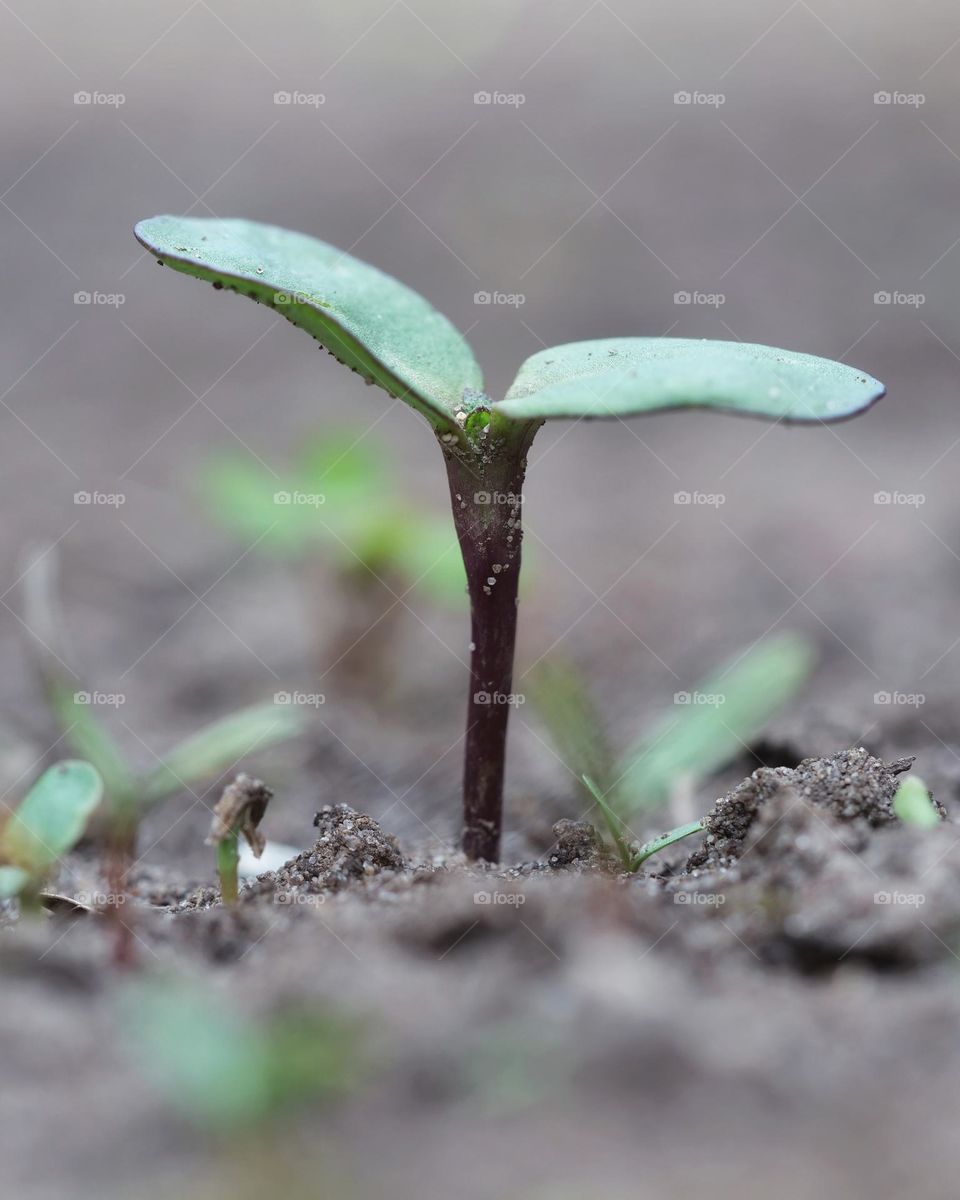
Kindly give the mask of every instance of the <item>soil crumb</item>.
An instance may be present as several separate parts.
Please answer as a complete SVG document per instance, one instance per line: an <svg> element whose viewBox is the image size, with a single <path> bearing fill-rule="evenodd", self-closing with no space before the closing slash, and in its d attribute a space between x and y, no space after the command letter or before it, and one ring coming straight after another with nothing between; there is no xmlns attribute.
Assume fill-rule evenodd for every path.
<svg viewBox="0 0 960 1200"><path fill-rule="evenodd" d="M319 837L313 846L303 851L275 874L273 881L276 893L313 893L337 891L354 881L370 878L386 872L402 872L406 866L397 839L384 831L372 817L359 813L346 803L323 807L315 816L314 825L319 829Z"/></svg>

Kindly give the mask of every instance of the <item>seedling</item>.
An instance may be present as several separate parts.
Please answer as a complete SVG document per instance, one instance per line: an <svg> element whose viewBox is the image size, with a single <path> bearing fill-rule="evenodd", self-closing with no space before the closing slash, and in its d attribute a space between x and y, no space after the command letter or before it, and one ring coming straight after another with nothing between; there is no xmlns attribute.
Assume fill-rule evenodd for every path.
<svg viewBox="0 0 960 1200"><path fill-rule="evenodd" d="M639 845L629 839L624 831L625 827L611 807L595 782L589 776L583 775L582 780L601 813L624 870L634 874L649 857L685 838L703 830L704 820L687 823Z"/></svg>
<svg viewBox="0 0 960 1200"><path fill-rule="evenodd" d="M111 706L92 703L99 693L85 687L68 662L62 623L57 608L53 579L54 555L43 555L26 577L26 622L35 636L32 645L47 703L63 733L65 740L96 767L105 784L101 823L113 848L125 856L132 854L139 822L157 805L182 791L189 791L235 765L241 759L302 732L306 721L299 709L267 703L250 706L218 720L189 737L147 769L139 769L119 747L102 715Z"/></svg>
<svg viewBox="0 0 960 1200"><path fill-rule="evenodd" d="M656 719L622 755L614 752L585 678L569 663L546 660L538 669L528 690L559 758L579 783L586 774L594 782L585 785L585 797L592 802L599 791L619 827L643 811L662 807L679 787L694 788L748 749L774 713L783 707L801 688L813 667L813 646L801 635L790 633L767 638L738 655L690 691L676 692L673 706Z"/></svg>
<svg viewBox="0 0 960 1200"><path fill-rule="evenodd" d="M238 897L239 836L243 835L255 857L259 859L266 844L259 827L273 794L262 781L241 774L225 788L213 811L213 819L207 843L216 846L218 875L220 879L222 900L226 904L234 904Z"/></svg>
<svg viewBox="0 0 960 1200"><path fill-rule="evenodd" d="M212 1131L237 1136L254 1132L293 1107L345 1094L356 1087L362 1076L360 1027L357 1021L318 1007L289 1009L257 1021L243 1013L228 999L184 980L157 977L129 986L123 995L123 1016L130 1038L130 1048L146 1075L166 1094L172 1104Z"/></svg>
<svg viewBox="0 0 960 1200"><path fill-rule="evenodd" d="M937 810L923 781L916 776L911 775L901 780L893 801L893 810L904 825L920 828L931 828L941 824L943 819Z"/></svg>
<svg viewBox="0 0 960 1200"><path fill-rule="evenodd" d="M0 900L20 896L30 901L35 900L45 880L62 858L81 838L91 815L101 800L103 787L101 778L93 766L84 761L66 760L46 770L4 821L0 830Z"/></svg>
<svg viewBox="0 0 960 1200"><path fill-rule="evenodd" d="M542 351L527 359L503 400L493 401L484 393L481 371L465 338L417 293L373 267L312 237L249 221L160 216L139 223L135 234L161 264L263 302L308 332L340 362L418 411L433 428L446 464L455 526L466 570L471 608L471 673L465 741L463 848L470 858L496 860L499 854L507 722L511 699L522 531L522 495L527 453L537 430L547 419L622 418L675 408L708 408L787 422L820 423L854 415L878 399L885 389L877 381L841 363L756 345L683 339L625 338L572 343Z"/></svg>

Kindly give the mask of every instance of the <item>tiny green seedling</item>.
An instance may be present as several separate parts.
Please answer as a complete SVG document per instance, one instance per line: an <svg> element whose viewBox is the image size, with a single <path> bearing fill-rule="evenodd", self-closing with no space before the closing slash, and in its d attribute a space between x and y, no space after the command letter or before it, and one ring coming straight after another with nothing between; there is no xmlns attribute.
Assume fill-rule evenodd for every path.
<svg viewBox="0 0 960 1200"><path fill-rule="evenodd" d="M339 431L307 443L283 475L241 454L220 455L207 465L203 487L210 509L223 525L246 541L255 540L258 552L296 560L319 554L352 590L377 587L378 579L398 583L404 592L414 586L440 603L462 605L467 581L462 562L450 538L449 522L411 505L391 477L390 461L381 448L372 447L361 433ZM385 499L382 507L369 504L369 497L378 492Z"/></svg>
<svg viewBox="0 0 960 1200"><path fill-rule="evenodd" d="M127 1029L130 1049L145 1074L178 1107L203 1126L222 1134L249 1135L295 1107L343 1095L357 1088L363 1074L361 1027L358 1021L320 1007L289 1009L257 1020L241 1011L226 997L186 980L157 977L130 984L121 995L123 1023Z"/></svg>
<svg viewBox="0 0 960 1200"><path fill-rule="evenodd" d="M83 835L89 819L101 800L104 784L92 764L77 760L67 760L47 769L0 826L0 900L18 896L35 901L45 880L66 853L72 849Z"/></svg>
<svg viewBox="0 0 960 1200"><path fill-rule="evenodd" d="M730 660L691 690L675 693L673 706L656 719L622 755L614 752L584 677L567 662L546 660L538 667L528 692L542 719L557 755L579 784L587 774L594 783L585 787L585 798L594 800L598 789L619 823L630 820L642 811L662 807L679 786L696 787L748 749L772 716L796 695L810 674L815 658L813 645L799 634L789 633L766 638Z"/></svg>
<svg viewBox="0 0 960 1200"><path fill-rule="evenodd" d="M470 347L453 325L416 292L366 263L312 237L245 220L159 216L137 224L136 237L162 264L268 305L313 336L340 362L417 410L434 430L446 465L455 527L465 564L471 608L471 674L465 742L463 848L469 857L495 861L499 856L506 738L512 685L522 533L522 493L528 450L539 427L548 419L623 418L676 408L706 408L781 421L818 424L857 414L882 396L883 385L852 367L807 355L742 343L662 338L616 338L562 345L539 352L525 362L503 400L494 401L484 393L482 374Z"/></svg>
<svg viewBox="0 0 960 1200"><path fill-rule="evenodd" d="M234 904L238 897L239 838L242 834L254 855L259 860L265 847L265 839L258 829L274 793L260 780L241 774L225 788L213 811L213 818L207 842L216 847L218 873L221 885L221 897L225 904Z"/></svg>
<svg viewBox="0 0 960 1200"><path fill-rule="evenodd" d="M895 813L904 825L922 829L931 828L942 824L943 819L933 803L931 795L923 781L916 776L910 775L901 781L894 796L893 807Z"/></svg>
<svg viewBox="0 0 960 1200"><path fill-rule="evenodd" d="M624 870L634 874L648 858L687 837L702 831L704 827L703 820L687 823L637 846L627 835L624 824L611 807L595 782L585 774L582 781L595 802L603 818Z"/></svg>
<svg viewBox="0 0 960 1200"><path fill-rule="evenodd" d="M225 772L241 759L301 733L306 724L303 714L294 707L263 703L247 707L214 722L189 737L145 770L134 766L116 742L100 713L111 706L92 703L98 693L84 687L77 673L68 664L63 625L58 612L53 577L55 557L50 553L40 557L26 578L25 606L28 625L35 637L31 643L47 703L69 744L96 767L104 783L103 821L110 843L126 855L133 852L136 832L141 820L158 804Z"/></svg>

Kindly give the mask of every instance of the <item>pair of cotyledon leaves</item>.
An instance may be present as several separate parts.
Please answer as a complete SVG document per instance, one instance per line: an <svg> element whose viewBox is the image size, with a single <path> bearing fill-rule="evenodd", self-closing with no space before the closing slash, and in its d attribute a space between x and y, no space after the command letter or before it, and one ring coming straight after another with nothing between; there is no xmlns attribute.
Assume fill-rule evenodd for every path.
<svg viewBox="0 0 960 1200"><path fill-rule="evenodd" d="M819 422L844 418L863 410L884 394L883 384L851 367L809 355L738 342L671 338L616 338L566 344L541 351L527 360L503 400L490 403L483 394L482 374L470 347L454 326L419 294L380 270L312 237L248 220L160 216L138 223L135 235L163 264L266 303L311 334L339 360L417 409L439 430L457 430L463 415L481 405L515 420L537 422L552 418L621 418L670 408L703 407L791 422Z"/></svg>

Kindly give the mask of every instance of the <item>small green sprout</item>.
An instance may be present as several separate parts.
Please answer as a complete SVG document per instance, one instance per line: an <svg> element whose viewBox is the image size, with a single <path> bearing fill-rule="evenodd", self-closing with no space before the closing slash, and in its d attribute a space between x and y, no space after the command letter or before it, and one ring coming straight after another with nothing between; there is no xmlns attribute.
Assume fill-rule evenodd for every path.
<svg viewBox="0 0 960 1200"><path fill-rule="evenodd" d="M62 622L56 609L52 553L38 559L35 568L27 575L26 608L27 622L35 637L36 660L47 703L69 744L98 769L104 784L103 821L111 844L125 855L132 855L138 826L147 813L164 800L193 788L233 767L241 759L299 734L305 726L304 714L292 706L278 706L272 703L255 704L222 718L191 735L145 770L135 766L116 743L98 706L89 702L95 693L83 687L76 672L68 666Z"/></svg>
<svg viewBox="0 0 960 1200"><path fill-rule="evenodd" d="M339 431L307 443L283 476L243 455L219 455L205 469L204 490L210 508L220 523L246 541L256 541L258 552L299 560L318 553L345 583L356 591L376 588L379 580L399 584L403 591L416 586L438 603L463 605L466 586L463 564L451 538L449 522L412 506L392 478L389 457L355 432ZM382 507L369 504L369 497L379 491L384 500Z"/></svg>
<svg viewBox="0 0 960 1200"><path fill-rule="evenodd" d="M354 1089L361 1080L359 1025L340 1015L318 1008L294 1008L258 1021L241 1013L223 998L187 981L154 978L128 985L123 996L123 1019L129 1035L130 1050L147 1077L178 1107L203 1126L220 1133L237 1135L251 1131L297 1105L336 1097Z"/></svg>
<svg viewBox="0 0 960 1200"><path fill-rule="evenodd" d="M0 826L0 899L23 896L35 899L46 878L83 835L90 817L100 802L103 790L102 780L92 764L77 760L66 760L47 769Z"/></svg>
<svg viewBox="0 0 960 1200"><path fill-rule="evenodd" d="M930 793L921 779L913 775L909 775L901 781L894 796L893 805L894 812L904 825L922 829L934 827L941 824L943 819L934 804Z"/></svg>
<svg viewBox="0 0 960 1200"><path fill-rule="evenodd" d="M238 897L239 836L243 835L255 857L260 858L265 846L265 839L259 827L273 794L261 780L240 773L224 790L213 811L213 818L207 843L216 847L218 875L220 879L222 900L226 904L234 904Z"/></svg>
<svg viewBox="0 0 960 1200"><path fill-rule="evenodd" d="M525 362L503 400L493 400L484 393L482 374L470 347L454 326L419 294L371 266L313 237L246 220L160 216L138 223L135 235L162 265L247 296L275 310L306 331L344 365L414 408L432 426L446 465L454 522L466 570L471 607L471 666L465 740L462 845L469 858L496 861L499 855L507 726L511 699L521 551L523 487L528 449L542 423L552 419L626 418L676 408L704 408L785 422L819 424L855 415L884 395L883 385L856 369L805 354L734 342L660 338L618 338L573 343L540 351Z"/></svg>
<svg viewBox="0 0 960 1200"><path fill-rule="evenodd" d="M806 638L792 632L764 639L728 662L690 692L676 692L672 708L657 719L625 753L616 756L604 732L603 723L582 676L568 663L544 661L529 691L558 755L579 783L588 774L619 820L629 820L641 811L662 806L679 784L694 786L710 777L746 750L772 716L796 694L810 674L814 660L813 646ZM595 800L595 788L587 784L585 796Z"/></svg>
<svg viewBox="0 0 960 1200"><path fill-rule="evenodd" d="M611 807L595 782L585 774L581 779L601 813L624 870L634 874L648 858L687 837L704 830L704 819L682 825L638 846L627 835L629 831Z"/></svg>

